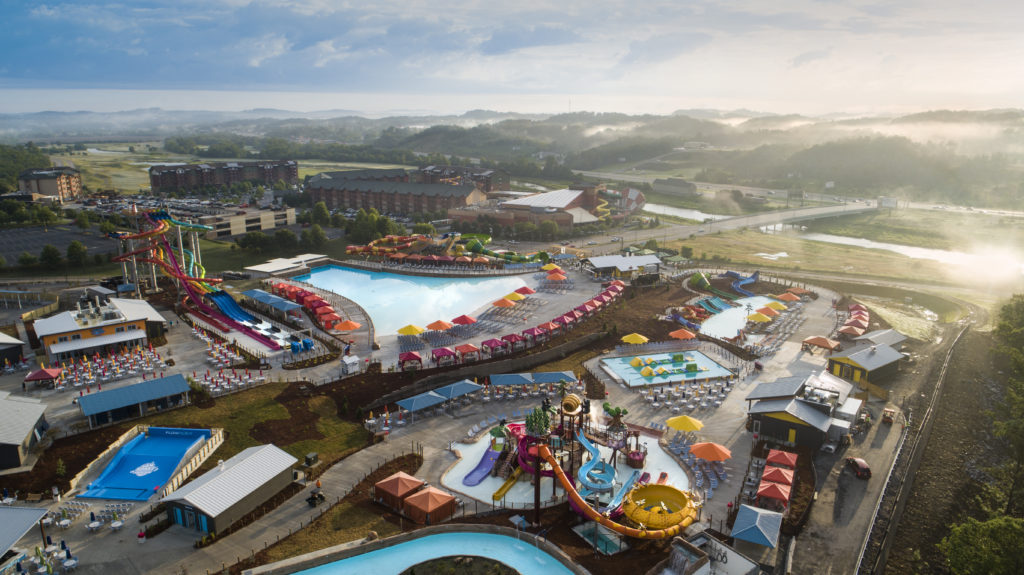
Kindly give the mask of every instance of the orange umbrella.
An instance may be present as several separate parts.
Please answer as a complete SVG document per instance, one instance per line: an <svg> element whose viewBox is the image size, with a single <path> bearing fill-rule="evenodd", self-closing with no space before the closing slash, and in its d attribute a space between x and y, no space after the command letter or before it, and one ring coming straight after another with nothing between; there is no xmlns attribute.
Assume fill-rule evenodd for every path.
<svg viewBox="0 0 1024 575"><path fill-rule="evenodd" d="M669 333L669 336L675 339L684 340L695 339L697 336L692 332L684 328L682 328Z"/></svg>
<svg viewBox="0 0 1024 575"><path fill-rule="evenodd" d="M357 322L351 320L347 320L343 322L335 325L335 329L341 331L353 331L360 328L361 324Z"/></svg>
<svg viewBox="0 0 1024 575"><path fill-rule="evenodd" d="M548 275L546 279L552 281L563 281L567 279L567 276L564 275L559 273L553 273L549 275Z"/></svg>
<svg viewBox="0 0 1024 575"><path fill-rule="evenodd" d="M755 311L770 317L775 317L780 315L780 313L774 309L766 306Z"/></svg>
<svg viewBox="0 0 1024 575"><path fill-rule="evenodd" d="M438 320L434 322L427 325L426 327L431 330L437 331L441 331L449 329L454 325L443 320Z"/></svg>
<svg viewBox="0 0 1024 575"><path fill-rule="evenodd" d="M492 305L496 307L507 308L513 307L517 304L510 300L502 298L492 303Z"/></svg>
<svg viewBox="0 0 1024 575"><path fill-rule="evenodd" d="M709 461L722 461L731 458L731 451L727 448L714 442L704 442L694 444L691 448L691 452L695 457Z"/></svg>
<svg viewBox="0 0 1024 575"><path fill-rule="evenodd" d="M800 301L800 297L790 292L787 292L779 295L771 296L775 299L783 301L793 302Z"/></svg>

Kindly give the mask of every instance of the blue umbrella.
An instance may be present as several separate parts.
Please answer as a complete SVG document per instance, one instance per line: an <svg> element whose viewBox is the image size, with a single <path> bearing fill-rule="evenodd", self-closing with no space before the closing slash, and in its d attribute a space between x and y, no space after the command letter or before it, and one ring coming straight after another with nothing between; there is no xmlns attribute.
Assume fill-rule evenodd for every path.
<svg viewBox="0 0 1024 575"><path fill-rule="evenodd" d="M93 522L96 520L95 517L95 513L91 511L90 514L90 521Z"/></svg>
<svg viewBox="0 0 1024 575"><path fill-rule="evenodd" d="M8 490L6 487L2 489L3 498L8 498L9 494Z"/></svg>
<svg viewBox="0 0 1024 575"><path fill-rule="evenodd" d="M62 539L60 542L60 548L66 550L67 548L67 546L65 540Z"/></svg>
<svg viewBox="0 0 1024 575"><path fill-rule="evenodd" d="M72 559L72 554L70 548L65 548L65 555L68 560Z"/></svg>
<svg viewBox="0 0 1024 575"><path fill-rule="evenodd" d="M16 572L21 573L23 572L23 568L21 563L20 561L16 563Z"/></svg>
<svg viewBox="0 0 1024 575"><path fill-rule="evenodd" d="M47 546L51 546L52 544L52 539L50 535L47 535L46 538L46 542Z"/></svg>

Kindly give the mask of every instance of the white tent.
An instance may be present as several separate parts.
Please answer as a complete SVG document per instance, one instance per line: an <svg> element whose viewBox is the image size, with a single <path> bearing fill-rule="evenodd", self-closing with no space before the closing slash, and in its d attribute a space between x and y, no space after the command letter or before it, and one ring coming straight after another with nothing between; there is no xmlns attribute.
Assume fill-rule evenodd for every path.
<svg viewBox="0 0 1024 575"><path fill-rule="evenodd" d="M360 358L355 355L342 356L342 370L344 374L354 374L360 372L361 368Z"/></svg>

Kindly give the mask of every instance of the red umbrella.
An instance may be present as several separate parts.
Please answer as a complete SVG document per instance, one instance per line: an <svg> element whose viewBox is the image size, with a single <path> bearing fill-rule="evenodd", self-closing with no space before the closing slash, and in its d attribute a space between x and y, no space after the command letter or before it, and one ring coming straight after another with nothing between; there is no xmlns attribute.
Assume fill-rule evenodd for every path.
<svg viewBox="0 0 1024 575"><path fill-rule="evenodd" d="M537 292L526 285L515 290L515 292L524 295L529 295L534 294Z"/></svg>
<svg viewBox="0 0 1024 575"><path fill-rule="evenodd" d="M468 325L473 324L477 322L477 320L471 316L466 315L462 315L453 319L452 322L453 324L462 325Z"/></svg>

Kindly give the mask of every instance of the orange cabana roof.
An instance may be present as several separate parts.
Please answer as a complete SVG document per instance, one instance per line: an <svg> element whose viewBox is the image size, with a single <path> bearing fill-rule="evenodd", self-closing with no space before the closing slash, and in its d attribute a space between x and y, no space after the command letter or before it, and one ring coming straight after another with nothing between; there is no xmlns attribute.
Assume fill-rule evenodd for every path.
<svg viewBox="0 0 1024 575"><path fill-rule="evenodd" d="M447 330L453 327L453 324L442 320L438 320L431 323L426 326L428 329L436 331L442 331Z"/></svg>
<svg viewBox="0 0 1024 575"><path fill-rule="evenodd" d="M459 345L454 348L459 354L464 355L470 353L479 351L478 347L470 343L468 343Z"/></svg>
<svg viewBox="0 0 1024 575"><path fill-rule="evenodd" d="M567 279L567 276L560 273L554 272L556 273L549 274L545 279L552 281L562 281Z"/></svg>
<svg viewBox="0 0 1024 575"><path fill-rule="evenodd" d="M823 336L812 336L803 340L802 344L810 345L834 351L838 350L841 346L840 342L829 339Z"/></svg>
<svg viewBox="0 0 1024 575"><path fill-rule="evenodd" d="M477 263L488 264L490 261L487 257L479 256L473 258L472 262Z"/></svg>
<svg viewBox="0 0 1024 575"><path fill-rule="evenodd" d="M455 513L456 507L455 497L433 486L429 486L405 498L402 509L404 514L416 523L423 524L438 523L450 517Z"/></svg>
<svg viewBox="0 0 1024 575"><path fill-rule="evenodd" d="M794 470L773 466L769 466L765 468L762 477L762 481L769 481L786 485L792 485L794 477Z"/></svg>
<svg viewBox="0 0 1024 575"><path fill-rule="evenodd" d="M684 340L694 339L698 336L692 332L684 328L682 328L669 333L669 336L675 339Z"/></svg>
<svg viewBox="0 0 1024 575"><path fill-rule="evenodd" d="M405 498L420 488L425 482L403 472L400 471L377 482L374 486L374 499L382 502L396 509L400 509Z"/></svg>
<svg viewBox="0 0 1024 575"><path fill-rule="evenodd" d="M336 313L334 309L328 305L316 307L315 311L316 315L322 315Z"/></svg>
<svg viewBox="0 0 1024 575"><path fill-rule="evenodd" d="M770 296L780 301L793 302L800 301L800 296L796 295L791 292L786 292L781 294L772 296Z"/></svg>
<svg viewBox="0 0 1024 575"><path fill-rule="evenodd" d="M795 286L794 286L787 289L786 291L798 295L808 295L814 293L809 290Z"/></svg>
<svg viewBox="0 0 1024 575"><path fill-rule="evenodd" d="M788 504L791 492L791 486L769 481L762 481L759 485L757 492L757 497L761 497L779 500L784 503Z"/></svg>
<svg viewBox="0 0 1024 575"><path fill-rule="evenodd" d="M347 320L334 326L334 330L345 331L352 331L360 328L361 324L357 322L351 320Z"/></svg>
<svg viewBox="0 0 1024 575"><path fill-rule="evenodd" d="M798 458L798 454L781 450L771 449L766 459L766 463L776 465L783 465L795 469Z"/></svg>

